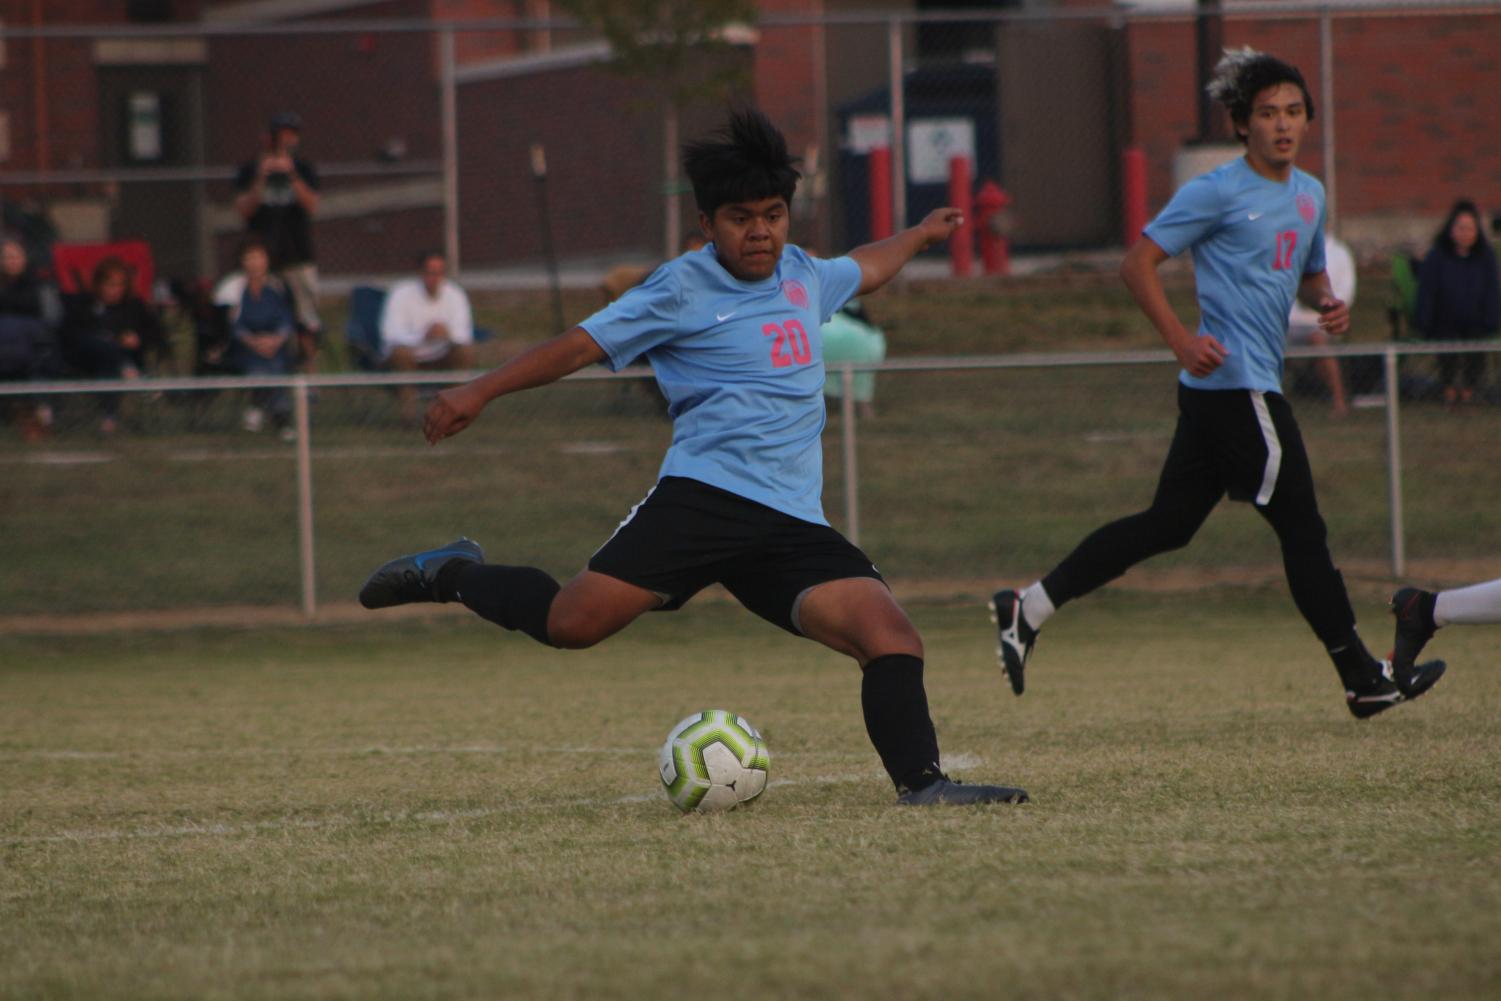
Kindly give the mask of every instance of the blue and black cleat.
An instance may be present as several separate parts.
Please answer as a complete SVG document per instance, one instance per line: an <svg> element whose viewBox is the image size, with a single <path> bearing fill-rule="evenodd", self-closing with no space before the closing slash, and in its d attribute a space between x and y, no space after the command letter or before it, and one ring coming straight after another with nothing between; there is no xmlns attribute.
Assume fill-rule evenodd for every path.
<svg viewBox="0 0 1501 1001"><path fill-rule="evenodd" d="M359 592L360 603L367 609L376 609L417 602L437 602L443 600L436 594L435 585L438 572L451 561L460 560L477 564L484 562L484 554L479 544L467 538L461 538L443 547L393 559L372 573Z"/></svg>

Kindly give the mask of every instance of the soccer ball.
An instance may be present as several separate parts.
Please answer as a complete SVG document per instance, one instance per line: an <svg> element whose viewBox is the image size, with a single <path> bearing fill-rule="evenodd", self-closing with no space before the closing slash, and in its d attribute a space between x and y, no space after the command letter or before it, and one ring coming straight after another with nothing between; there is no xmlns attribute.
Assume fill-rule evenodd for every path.
<svg viewBox="0 0 1501 1001"><path fill-rule="evenodd" d="M744 718L723 710L708 710L690 715L675 726L669 734L659 753L659 773L670 802L684 812L718 812L732 809L759 796L766 787L769 765L769 753L759 732Z"/></svg>

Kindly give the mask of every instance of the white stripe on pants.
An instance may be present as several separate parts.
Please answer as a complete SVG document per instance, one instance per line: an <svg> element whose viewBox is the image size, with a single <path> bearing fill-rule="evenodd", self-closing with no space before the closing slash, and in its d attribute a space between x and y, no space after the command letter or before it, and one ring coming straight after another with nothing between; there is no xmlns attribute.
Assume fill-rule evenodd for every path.
<svg viewBox="0 0 1501 1001"><path fill-rule="evenodd" d="M1265 394L1254 390L1250 395L1267 449L1267 457L1261 485L1254 502L1257 506L1264 506L1269 503L1273 495L1280 469L1282 457L1282 449L1278 435L1265 401Z"/></svg>

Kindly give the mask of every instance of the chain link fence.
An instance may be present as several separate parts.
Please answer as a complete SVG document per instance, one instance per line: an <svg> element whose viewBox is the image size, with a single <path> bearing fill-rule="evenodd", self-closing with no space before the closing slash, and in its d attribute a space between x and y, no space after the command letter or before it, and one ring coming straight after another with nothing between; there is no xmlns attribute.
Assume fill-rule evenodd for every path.
<svg viewBox="0 0 1501 1001"><path fill-rule="evenodd" d="M43 445L0 442L0 510L5 511L7 572L0 586L0 615L14 624L44 614L236 607L299 609L309 617L350 604L366 573L388 557L470 534L498 561L538 565L563 578L576 572L653 483L671 432L649 374L590 372L549 388L497 401L475 427L435 448L399 417L393 386L402 381L440 386L433 375L159 380L116 384L131 433L102 442L93 435L100 387L68 383L0 387L0 402L15 408L47 400L57 413L56 434ZM994 358L922 359L845 367L838 373L876 372L876 416L861 418L856 406L833 400L825 442L825 504L832 523L857 537L896 586L955 596L1043 573L1092 528L1147 505L1175 423L1174 366L1164 351ZM1501 407L1479 404L1458 412L1438 402L1431 348L1335 348L1347 364L1366 359L1390 371L1347 419L1336 420L1318 399L1298 403L1336 559L1350 576L1386 581L1406 573L1458 582L1501 534ZM1224 579L1276 579L1281 571L1275 538L1246 505L1224 503L1192 546L1148 564L1187 591ZM295 441L240 431L239 416L252 391L289 386L298 404ZM1452 349L1494 354L1496 345L1452 345ZM1304 365L1314 352L1302 348L1290 366Z"/></svg>
<svg viewBox="0 0 1501 1001"><path fill-rule="evenodd" d="M671 77L623 71L598 32L562 19L366 17L355 7L312 19L248 22L240 5L204 3L199 22L105 28L7 19L0 31L0 203L41 264L55 245L144 239L163 300L228 272L244 223L235 207L237 171L264 151L271 115L294 110L322 193L311 234L323 280L323 373L287 382L307 404L306 432L294 443L240 430L241 413L258 382L208 377L188 343L136 384L0 384L0 499L10 571L0 579L0 616L243 606L321 612L349 601L366 572L385 556L470 533L500 558L571 575L651 484L671 433L649 378L592 376L499 403L480 426L434 450L399 420L392 376L350 376L341 338L351 288L410 273L417 251L443 248L465 286L495 298L482 319L497 331L479 358L485 365L592 312L610 268L647 268L675 252L697 215L675 165L678 144L718 124L728 102L755 103L781 125L804 164L792 236L819 253L836 254L949 200L955 160L965 163L972 197L990 180L1005 189L970 235L1005 236L1020 270L1044 252L1064 270L1091 254L1112 261L1144 215L1167 201L1180 173L1226 153L1222 122L1199 120L1197 38L1267 48L1303 67L1319 109L1301 164L1325 180L1336 227L1368 265L1427 244L1455 195L1501 205L1495 139L1501 128L1501 65L1492 57L1501 6L1459 2L1018 9L935 13L839 10L813 17L768 1L757 23L724 29L712 56L690 51ZM826 440L826 505L834 523L858 536L894 582L958 594L1044 572L1095 524L1146 505L1174 423L1173 375L1166 355L893 360L879 370L875 419L833 408ZM1497 537L1497 407L1446 410L1433 395L1434 346L1350 344L1343 359L1363 408L1337 422L1316 397L1298 400L1336 556L1347 571L1382 579L1397 570L1458 582ZM1224 505L1196 545L1153 562L1198 587L1220 566L1276 573L1275 540L1246 507ZM1036 343L977 345L1005 322L968 312L955 351L1036 350ZM127 434L98 440L99 393L122 392ZM52 438L28 445L14 433L40 402L55 411ZM925 278L951 273L941 249L908 270ZM1291 394L1309 384L1303 360L1289 366ZM1114 342L1107 322L1084 346Z"/></svg>

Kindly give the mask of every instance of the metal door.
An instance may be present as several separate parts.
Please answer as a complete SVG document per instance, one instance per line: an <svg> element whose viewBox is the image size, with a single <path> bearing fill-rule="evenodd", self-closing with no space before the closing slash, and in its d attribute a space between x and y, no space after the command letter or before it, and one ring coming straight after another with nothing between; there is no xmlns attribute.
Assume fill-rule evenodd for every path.
<svg viewBox="0 0 1501 1001"><path fill-rule="evenodd" d="M112 229L114 238L141 238L151 245L157 271L162 276L190 278L216 271L214 262L203 260L201 225L203 136L200 66L192 65L125 65L99 67L102 166L125 169L121 172Z"/></svg>

